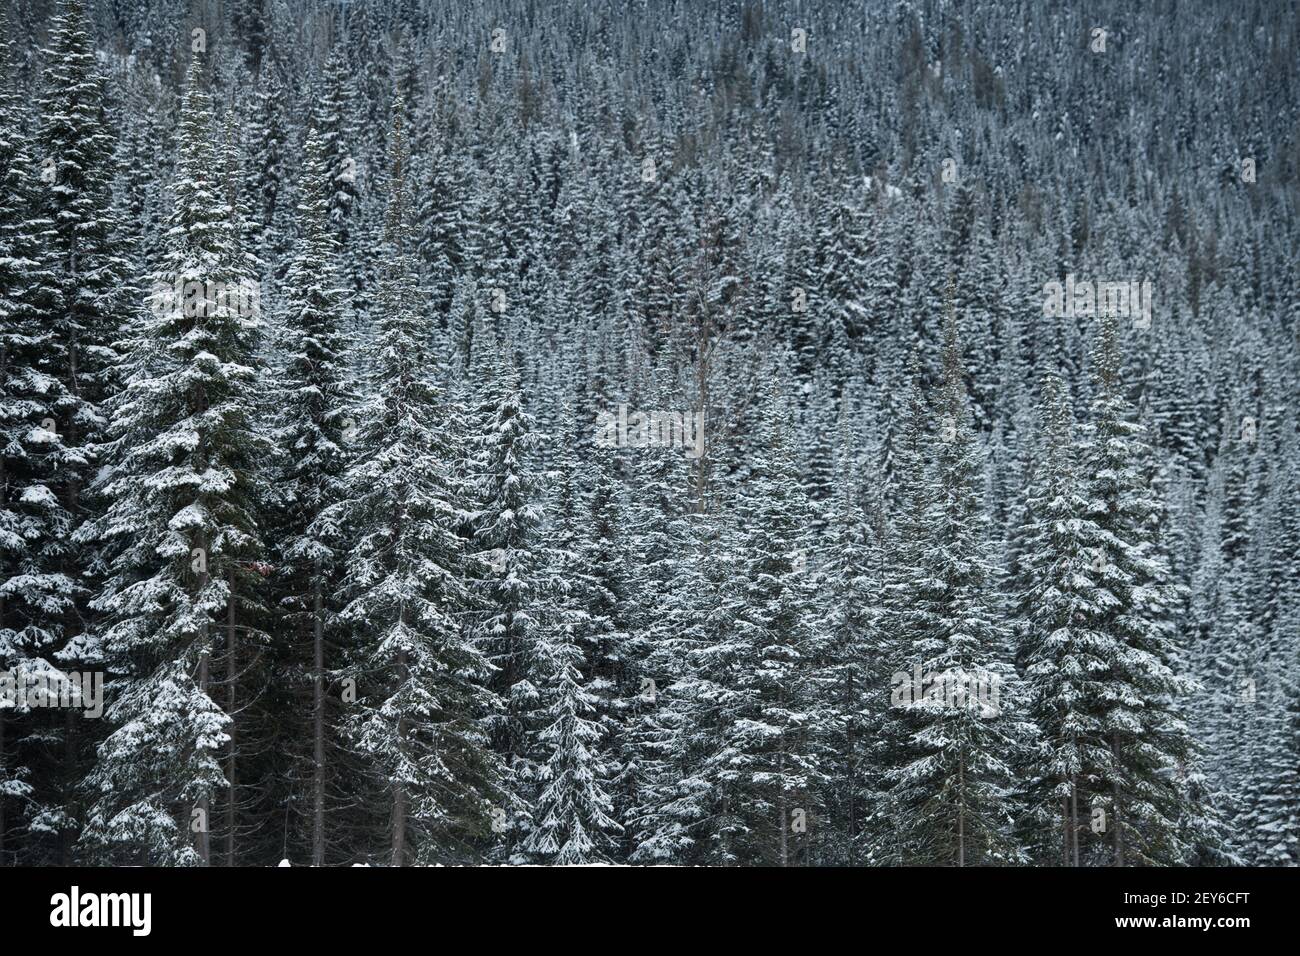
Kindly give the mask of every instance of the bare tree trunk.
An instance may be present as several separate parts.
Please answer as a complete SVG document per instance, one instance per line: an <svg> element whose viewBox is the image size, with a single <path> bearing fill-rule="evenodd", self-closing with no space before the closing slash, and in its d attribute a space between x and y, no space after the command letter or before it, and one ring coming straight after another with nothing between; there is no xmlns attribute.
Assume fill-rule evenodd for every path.
<svg viewBox="0 0 1300 956"><path fill-rule="evenodd" d="M237 777L236 773L237 723L234 719L237 708L237 686L239 669L236 620L237 616L235 594L236 582L232 571L228 581L230 592L227 611L227 640L228 662L227 712L232 718L229 731L230 741L226 772L229 787L226 817L226 848L227 866L235 867Z"/></svg>
<svg viewBox="0 0 1300 956"><path fill-rule="evenodd" d="M323 602L321 571L321 564L318 559L315 566L315 577L313 591L314 612L313 619L313 669L314 673L313 688L313 807L312 862L314 866L324 866L324 792L325 788L324 771L324 677Z"/></svg>

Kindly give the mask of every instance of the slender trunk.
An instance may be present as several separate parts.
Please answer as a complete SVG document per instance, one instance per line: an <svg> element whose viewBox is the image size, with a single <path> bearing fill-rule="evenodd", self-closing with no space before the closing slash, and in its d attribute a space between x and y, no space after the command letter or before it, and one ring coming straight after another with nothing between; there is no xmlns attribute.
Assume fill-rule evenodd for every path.
<svg viewBox="0 0 1300 956"><path fill-rule="evenodd" d="M0 866L5 866L6 834L5 800L3 793L0 793ZM5 709L0 709L0 775L3 774L7 765L5 753L6 745L6 728ZM3 605L0 603L0 622L3 622Z"/></svg>
<svg viewBox="0 0 1300 956"><path fill-rule="evenodd" d="M209 794L205 791L196 802L195 807L199 815L199 829L195 836L195 847L202 866L210 866L210 819L211 803ZM208 623L205 617L201 625L200 637L201 647L198 674L198 684L200 692L206 696L209 689L209 670ZM201 594L209 580L207 561L209 557L206 534L200 532L195 543L203 558L203 569L198 572L197 594ZM195 820L191 819L188 825L193 829Z"/></svg>
<svg viewBox="0 0 1300 956"><path fill-rule="evenodd" d="M72 821L78 820L79 811L76 805L77 786L79 781L76 744L77 727L75 709L70 708L65 713L63 750L62 799L65 812ZM65 505L74 522L80 511L80 494L79 473L74 469L70 473L65 492ZM63 866L73 866L74 830L65 825L59 832L60 858ZM74 600L65 613L65 641L75 640L82 626L77 605ZM70 389L73 395L78 395L78 341L74 331L69 347ZM63 571L72 580L82 580L82 570L70 553L63 560ZM65 428L65 443L72 449L80 444L76 423L70 416ZM72 261L75 267L75 255Z"/></svg>
<svg viewBox="0 0 1300 956"><path fill-rule="evenodd" d="M959 800L958 817L958 858L957 865L963 868L965 864L965 802L964 779L964 753L959 757L958 770L958 796Z"/></svg>
<svg viewBox="0 0 1300 956"><path fill-rule="evenodd" d="M75 708L67 708L64 715L63 766L62 792L67 816L74 821L78 818L78 811L74 803L78 776L77 772L75 743L76 727L75 723L76 713ZM63 866L73 866L73 852L74 830L65 824L59 832L60 861Z"/></svg>
<svg viewBox="0 0 1300 956"><path fill-rule="evenodd" d="M406 817L407 809L407 795L404 788L399 785L395 789L393 807L393 822L392 851L390 865L399 867L404 866Z"/></svg>
<svg viewBox="0 0 1300 956"><path fill-rule="evenodd" d="M721 858L723 865L726 865L729 858L729 809L730 805L729 796L725 792L721 802L721 811L722 829L720 843Z"/></svg>
<svg viewBox="0 0 1300 956"><path fill-rule="evenodd" d="M847 678L846 697L846 707L849 717L847 722L848 776L848 797L849 832L848 862L851 867L856 864L857 822L856 820L857 770L855 757L856 741L855 731L856 721L853 715L853 676L851 672Z"/></svg>
<svg viewBox="0 0 1300 956"><path fill-rule="evenodd" d="M710 399L709 378L709 369L711 354L707 333L698 345L697 378L697 391L699 396L701 411L701 433L698 437L702 450L707 447L707 438L704 430L707 425ZM695 474L695 494L694 511L701 514L707 511L706 503L708 491L708 455L703 453L694 462L693 467ZM683 414L691 414L689 407Z"/></svg>
<svg viewBox="0 0 1300 956"><path fill-rule="evenodd" d="M788 833L791 822L788 817L784 790L778 800L778 810L780 841L779 851L780 857L780 867L787 867L789 863ZM784 755L782 755L781 764L783 772Z"/></svg>
<svg viewBox="0 0 1300 956"><path fill-rule="evenodd" d="M1061 832L1062 846L1062 866L1070 866L1070 806L1069 797L1062 796L1061 805L1061 820L1062 828Z"/></svg>
<svg viewBox="0 0 1300 956"><path fill-rule="evenodd" d="M1070 835L1073 866L1077 868L1079 864L1079 831L1077 778L1072 775L1071 780L1071 790Z"/></svg>
<svg viewBox="0 0 1300 956"><path fill-rule="evenodd" d="M318 559L315 568L315 577L313 589L313 669L314 673L313 702L313 811L312 860L314 866L324 866L324 792L325 788L324 723L324 660L322 570Z"/></svg>
<svg viewBox="0 0 1300 956"><path fill-rule="evenodd" d="M196 848L202 866L210 866L210 812L211 808L209 795L205 792L195 804L200 816L200 827L195 836ZM199 688L202 694L207 694L209 683L209 651L205 648L201 654L198 678ZM207 626L205 621L204 628L205 632Z"/></svg>
<svg viewBox="0 0 1300 956"><path fill-rule="evenodd" d="M226 815L226 848L227 866L235 867L237 777L236 773L237 723L234 719L237 707L237 688L239 668L236 619L237 615L235 595L236 582L232 573L228 581L230 592L227 611L227 638L228 664L227 711L232 719L229 731L230 741L226 772L229 788Z"/></svg>
<svg viewBox="0 0 1300 956"><path fill-rule="evenodd" d="M1122 833L1122 816L1120 802L1120 788L1118 776L1118 769L1120 765L1120 750L1118 732L1113 732L1111 743L1116 773L1112 783L1113 804L1112 809L1113 818L1112 823L1113 828L1114 866L1124 867L1124 851Z"/></svg>
<svg viewBox="0 0 1300 956"><path fill-rule="evenodd" d="M400 783L395 782L392 816L392 849L391 866L404 866L407 809L408 801L404 786ZM403 649L398 655L397 666L399 687L406 679L406 653ZM399 717L397 723L397 746L401 749L406 730L406 717ZM404 607L399 618L404 621Z"/></svg>

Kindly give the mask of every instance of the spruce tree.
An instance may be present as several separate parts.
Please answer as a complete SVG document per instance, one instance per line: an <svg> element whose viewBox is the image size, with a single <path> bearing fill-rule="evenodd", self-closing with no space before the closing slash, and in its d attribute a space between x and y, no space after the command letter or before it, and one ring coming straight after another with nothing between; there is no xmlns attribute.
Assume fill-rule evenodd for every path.
<svg viewBox="0 0 1300 956"><path fill-rule="evenodd" d="M732 850L782 867L804 861L809 827L815 826L813 800L828 772L817 745L828 718L826 703L816 693L823 686L821 636L815 622L807 564L808 536L814 514L799 484L791 454L787 407L772 388L764 400L760 438L754 447L751 478L739 492L735 567L722 595L723 608L731 617L730 629L740 652L725 687L730 713L710 762L717 781L732 793L733 810L744 823L736 835L743 843Z"/></svg>
<svg viewBox="0 0 1300 956"><path fill-rule="evenodd" d="M479 401L474 422L477 428L473 472L476 508L471 520L473 551L477 559L475 595L481 610L476 616L476 642L495 669L492 685L505 704L504 713L491 723L493 740L510 771L512 792L520 807L511 825L526 833L523 807L531 805L536 795L537 756L531 715L539 705L540 666L564 667L558 661L547 664L538 658L536 644L544 582L540 535L539 487L533 472L538 439L532 416L524 410L518 372L500 352L494 332L483 322L475 335L471 376L478 387Z"/></svg>
<svg viewBox="0 0 1300 956"><path fill-rule="evenodd" d="M921 537L907 543L910 581L902 585L911 605L891 649L897 669L893 678L890 721L902 724L902 754L886 768L886 814L898 831L903 862L958 865L1020 862L1024 857L1012 833L1017 761L1032 741L1032 727L1023 713L1024 699L1013 666L996 590L996 565L989 546L980 493L981 458L966 400L956 318L950 307L944 327L943 372L932 468L912 496L911 507L923 501Z"/></svg>
<svg viewBox="0 0 1300 956"><path fill-rule="evenodd" d="M48 449L59 441L54 402L60 391L44 365L54 349L49 315L56 297L56 275L51 258L54 241L53 222L44 216L34 172L39 169L28 147L30 114L13 82L13 46L7 21L0 23L0 287L0 672L19 679L41 667L42 654L57 644L78 592L63 572L64 547L73 519L53 490ZM30 777L34 725L28 708L7 700L0 710L0 865L20 859L17 839L26 824L42 814L50 794L38 794Z"/></svg>
<svg viewBox="0 0 1300 956"><path fill-rule="evenodd" d="M373 341L365 399L356 410L356 460L347 471L343 500L325 512L325 521L345 523L351 537L342 620L355 629L361 645L349 670L357 695L344 720L352 740L388 799L387 858L392 865L470 858L473 840L485 837L500 774L481 723L494 701L484 684L492 668L466 632L465 545L457 532L467 510L466 492L454 479L453 464L461 455L455 438L463 429L436 380L417 298L409 231L404 106L396 99L390 143L390 174L381 285L378 297L379 330Z"/></svg>
<svg viewBox="0 0 1300 956"><path fill-rule="evenodd" d="M284 364L280 385L275 439L283 460L277 488L280 505L278 543L281 565L278 571L279 599L283 625L295 635L289 663L310 681L311 725L293 728L310 739L310 844L312 865L323 865L326 849L327 754L335 745L336 706L326 693L327 678L338 663L331 651L340 645L337 601L345 531L325 513L344 498L351 402L342 327L343 297L339 265L339 245L327 219L331 184L322 139L313 128L307 135L298 210L298 250L287 272L282 352Z"/></svg>
<svg viewBox="0 0 1300 956"><path fill-rule="evenodd" d="M1021 556L1017 610L1018 652L1026 682L1031 713L1041 733L1045 751L1032 765L1033 790L1030 810L1045 859L1068 866L1080 866L1080 843L1105 827L1092 813L1091 799L1098 785L1099 768L1106 763L1107 747L1103 721L1110 690L1104 678L1117 649L1107 635L1092 630L1089 625L1101 611L1104 599L1099 592L1098 530L1087 515L1087 501L1082 497L1075 459L1075 427L1061 379L1049 375L1043 386L1044 403L1038 459L1027 495L1027 508L1020 538ZM1059 855L1050 852L1059 837Z"/></svg>
<svg viewBox="0 0 1300 956"><path fill-rule="evenodd" d="M839 451L836 486L825 549L825 610L821 626L828 637L823 685L818 692L826 698L834 715L827 734L829 772L826 795L832 830L822 838L833 842L831 858L852 865L862 861L863 850L871 844L864 839L865 823L880 799L877 746L887 698L882 692L890 676L884 672L884 652L881 623L880 586L884 567L880 535L880 503L877 490L872 492L869 507L865 507L855 459L857 451L842 411L837 440Z"/></svg>
<svg viewBox="0 0 1300 956"><path fill-rule="evenodd" d="M1099 610L1088 622L1088 628L1107 637L1111 656L1104 676L1108 686L1102 728L1110 755L1098 772L1102 789L1096 801L1105 810L1113 865L1184 862L1207 837L1212 809L1190 799L1186 783L1197 759L1184 717L1185 699L1192 689L1190 680L1175 673L1174 615L1180 598L1170 580L1158 537L1158 506L1144 473L1148 449L1119 379L1121 360L1116 317L1104 314L1099 320L1093 350L1093 397L1084 453L1086 516L1098 529L1094 555L1100 587Z"/></svg>
<svg viewBox="0 0 1300 956"><path fill-rule="evenodd" d="M77 540L102 542L110 554L107 580L91 606L104 617L103 651L112 676L107 716L115 728L103 743L86 784L95 797L83 839L89 853L112 860L161 864L208 864L214 797L226 784L218 753L228 741L232 718L214 701L219 636L259 643L264 637L252 624L258 614L260 467L268 447L258 432L257 289L240 256L236 222L218 179L211 100L204 88L202 59L196 55L189 68L180 126L180 157L165 260L155 275L149 310L136 324L124 370L125 389L110 401L109 462L97 488L109 500L105 513L82 527Z"/></svg>
<svg viewBox="0 0 1300 956"><path fill-rule="evenodd" d="M542 705L537 717L537 748L545 763L537 770L540 790L524 849L536 858L561 865L587 863L606 859L615 834L622 828L612 817L613 807L608 791L610 767L605 763L600 744L605 733L586 668L591 644L598 636L602 621L589 610L593 605L593 583L585 566L587 547L580 528L584 515L574 484L578 472L574 444L564 443L557 452L556 482L546 554L554 578L548 585L535 651Z"/></svg>
<svg viewBox="0 0 1300 956"><path fill-rule="evenodd" d="M97 467L97 446L104 440L105 401L116 389L116 349L127 303L133 296L126 262L119 250L123 225L112 195L115 143L106 111L104 87L84 4L79 0L63 0L51 21L42 84L36 145L41 169L39 194L44 217L52 224L49 253L55 289L48 313L49 338L41 356L52 416L47 430L51 438L39 460L46 471L45 484L58 499L69 523L59 536L56 553L47 550L48 570L57 574L61 594L52 594L43 620L50 639L42 649L43 656L62 670L93 667L99 657L87 604L101 567L97 548L73 548L70 538L98 507L87 490ZM93 741L93 732L74 711L43 715L47 753L58 755L37 771L51 785L52 799L62 810L44 819L43 828L58 835L61 861L69 864L81 813L76 789Z"/></svg>

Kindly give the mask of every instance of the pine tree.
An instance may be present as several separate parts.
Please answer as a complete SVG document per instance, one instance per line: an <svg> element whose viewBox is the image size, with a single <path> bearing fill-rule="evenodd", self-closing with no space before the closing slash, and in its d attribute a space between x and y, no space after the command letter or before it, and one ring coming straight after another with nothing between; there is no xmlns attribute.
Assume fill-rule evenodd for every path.
<svg viewBox="0 0 1300 956"><path fill-rule="evenodd" d="M97 507L86 491L96 471L97 445L104 439L105 401L115 390L116 347L128 297L127 266L118 249L122 224L112 196L115 142L106 115L103 84L82 0L65 0L51 20L37 134L43 215L52 225L49 251L55 289L47 320L52 333L41 356L50 405L49 442L40 458L47 488L57 497L68 522L46 555L60 594L51 593L43 623L49 639L40 653L62 669L81 669L96 663L98 652L86 605L95 583L100 557L95 548L73 548L69 538ZM80 816L76 788L92 737L74 711L47 715L53 721L41 731L52 759L38 771L51 785L51 798L61 811L46 816L41 827L58 834L61 861L69 864Z"/></svg>
<svg viewBox="0 0 1300 956"><path fill-rule="evenodd" d="M249 124L250 175L245 181L248 195L243 204L249 211L247 229L250 248L263 263L263 274L277 286L288 265L291 248L291 213L293 208L288 167L291 145L286 123L287 104L284 88L275 68L269 66L260 73Z"/></svg>
<svg viewBox="0 0 1300 956"><path fill-rule="evenodd" d="M703 581L700 544L709 534L688 498L690 462L681 448L645 444L642 431L630 419L628 429L629 450L594 448L599 468L628 462L627 503L616 510L627 537L610 543L634 571L614 582L616 628L596 649L597 672L604 675L607 706L604 715L610 742L610 759L616 766L614 799L619 818L627 822L629 856L639 861L695 862L718 851L715 833L700 831L713 812L693 804L693 796L705 793L715 800L722 795L716 779L701 767L710 716L704 712L726 665L719 659L708 662L696 654L707 645L706 595L713 592ZM599 491L592 504L609 516L612 504ZM654 404L671 405L673 401L663 392ZM608 471L593 481L598 486L612 477ZM728 655L719 645L720 658Z"/></svg>
<svg viewBox="0 0 1300 956"><path fill-rule="evenodd" d="M359 196L359 161L356 155L356 92L347 71L347 63L342 48L336 47L331 50L324 67L323 88L314 118L320 136L330 183L327 218L338 242L341 253L345 255L353 249L351 223Z"/></svg>
<svg viewBox="0 0 1300 956"><path fill-rule="evenodd" d="M741 823L731 811L731 791L717 780L718 766L710 760L720 729L730 718L732 697L723 686L740 662L742 649L726 626L729 616L718 608L722 571L730 557L730 540L713 515L702 528L698 519L673 521L672 578L661 587L654 630L640 669L645 675L631 706L610 713L611 736L624 736L630 743L617 754L621 765L632 751L638 766L622 802L633 862L682 864L735 863L732 841Z"/></svg>
<svg viewBox="0 0 1300 956"><path fill-rule="evenodd" d="M450 309L457 278L462 274L464 226L462 222L461 185L455 178L456 167L444 149L436 149L425 165L419 196L419 206L415 220L418 231L417 252L427 271L435 314L445 316Z"/></svg>

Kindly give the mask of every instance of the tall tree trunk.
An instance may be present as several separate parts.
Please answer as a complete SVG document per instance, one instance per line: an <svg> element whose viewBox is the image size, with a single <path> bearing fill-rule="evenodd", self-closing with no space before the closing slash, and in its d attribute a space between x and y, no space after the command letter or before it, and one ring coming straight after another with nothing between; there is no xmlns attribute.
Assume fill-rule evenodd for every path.
<svg viewBox="0 0 1300 956"><path fill-rule="evenodd" d="M6 839L7 825L5 813L5 796L0 792L0 866L5 866ZM6 709L0 709L0 774L7 765L6 760ZM0 602L0 622L3 622L3 604Z"/></svg>
<svg viewBox="0 0 1300 956"><path fill-rule="evenodd" d="M200 814L201 827L195 837L196 850L200 859L200 866L210 866L210 815L211 807L210 796L206 793L196 802L196 808ZM208 691L209 681L209 654L206 649L202 652L199 668L198 682L200 691L206 695ZM206 621L203 626L206 633ZM193 827L192 819L189 826Z"/></svg>
<svg viewBox="0 0 1300 956"><path fill-rule="evenodd" d="M405 853L406 824L408 804L407 794L403 784L395 781L392 816L392 846L391 865L399 867L404 865ZM405 649L398 654L397 667L399 686L405 682L407 667ZM406 717L399 717L397 723L397 740L400 749L406 730ZM398 618L404 623L404 606Z"/></svg>
<svg viewBox="0 0 1300 956"><path fill-rule="evenodd" d="M1071 844L1070 837L1070 798L1064 795L1061 800L1061 821L1062 857L1061 866L1070 866L1070 848Z"/></svg>
<svg viewBox="0 0 1300 956"><path fill-rule="evenodd" d="M847 859L850 866L856 865L857 822L856 817L857 783L855 751L856 747L856 720L853 714L853 678L850 672L846 684L846 710L850 716L847 722L847 757L848 779L847 795L849 803L848 810L848 828L849 844L847 848Z"/></svg>
<svg viewBox="0 0 1300 956"><path fill-rule="evenodd" d="M729 857L729 817L730 803L729 794L724 793L721 803L721 816L723 824L720 842L720 848L723 865L726 865Z"/></svg>
<svg viewBox="0 0 1300 956"><path fill-rule="evenodd" d="M788 867L788 829L790 825L787 812L784 790L778 801L778 814L780 839L779 850L780 867Z"/></svg>
<svg viewBox="0 0 1300 956"><path fill-rule="evenodd" d="M1079 833L1078 798L1077 778L1072 774L1071 781L1071 790L1070 835L1073 866L1077 868L1080 864L1079 857Z"/></svg>
<svg viewBox="0 0 1300 956"><path fill-rule="evenodd" d="M964 753L959 757L958 768L958 796L959 800L958 819L958 858L957 865L963 868L965 864L965 802L964 779Z"/></svg>
<svg viewBox="0 0 1300 956"><path fill-rule="evenodd" d="M322 568L318 559L315 565L315 577L313 589L313 771L313 803L312 864L318 867L324 865L324 793L325 789L324 722L324 662Z"/></svg>
<svg viewBox="0 0 1300 956"><path fill-rule="evenodd" d="M1112 810L1113 818L1112 822L1113 828L1114 866L1124 866L1124 852L1121 821L1122 817L1120 803L1120 788L1118 776L1114 776L1112 784L1113 803ZM1113 730L1111 744L1117 773L1120 765L1120 750L1118 732Z"/></svg>
<svg viewBox="0 0 1300 956"><path fill-rule="evenodd" d="M390 865L400 867L404 865L407 806L407 795L403 786L399 784L395 786L392 813L392 843ZM399 718L399 725L403 722Z"/></svg>
<svg viewBox="0 0 1300 956"><path fill-rule="evenodd" d="M74 797L78 780L75 741L76 731L76 713L75 708L68 707L64 713L63 768L63 781L60 789L66 815L75 822L79 812L74 804ZM59 832L60 861L63 866L73 866L73 830L65 824Z"/></svg>
<svg viewBox="0 0 1300 956"><path fill-rule="evenodd" d="M226 850L227 866L235 867L237 778L236 773L237 723L234 719L237 707L237 689L239 668L236 617L236 582L232 571L228 580L230 594L227 609L227 641L228 663L227 711L232 719L229 731L230 740L226 771L228 786L228 799L226 813Z"/></svg>
<svg viewBox="0 0 1300 956"><path fill-rule="evenodd" d="M210 866L210 817L211 805L210 796L206 792L196 801L195 808L200 816L200 829L195 835L195 847L200 859L200 866ZM208 622L205 618L201 626L200 639L202 643L202 648L198 672L198 682L200 693L208 695L210 679L209 674ZM197 593L201 594L209 579L207 563L210 557L205 533L200 532L196 539L196 546L202 555L203 569L198 572L198 582ZM192 816L187 825L193 830L194 822Z"/></svg>
<svg viewBox="0 0 1300 956"><path fill-rule="evenodd" d="M65 712L63 751L62 756L63 768L60 798L65 814L73 821L78 820L79 812L76 803L77 787L79 780L76 747L77 730L75 709L70 708ZM75 525L80 508L80 486L78 472L73 469L65 489L65 506ZM74 331L69 345L68 356L70 377L68 386L73 396L78 395L78 341ZM63 866L73 866L73 831L65 825L59 832L60 858ZM65 644L75 638L80 628L81 619L74 599L65 615L65 632L63 636ZM81 569L69 554L62 561L63 570L70 580L81 581ZM64 431L67 447L76 447L79 443L75 420L70 417ZM70 258L70 268L75 268L75 251Z"/></svg>

